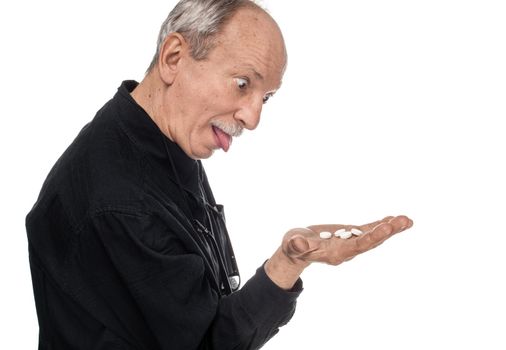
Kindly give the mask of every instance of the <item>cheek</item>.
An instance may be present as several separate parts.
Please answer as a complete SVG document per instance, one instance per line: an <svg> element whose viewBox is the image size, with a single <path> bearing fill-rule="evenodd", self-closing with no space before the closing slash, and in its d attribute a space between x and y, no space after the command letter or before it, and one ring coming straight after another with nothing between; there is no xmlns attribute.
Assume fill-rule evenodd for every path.
<svg viewBox="0 0 506 350"><path fill-rule="evenodd" d="M193 102L199 109L203 122L207 118L207 122L214 117L218 117L226 115L230 113L233 109L233 101L230 96L230 92L222 88L217 88L213 89L209 89L201 93L198 99L197 97Z"/></svg>
<svg viewBox="0 0 506 350"><path fill-rule="evenodd" d="M181 87L179 96L180 100L185 107L184 114L185 124L194 130L204 129L209 126L210 120L217 117L223 117L233 113L234 107L234 99L236 92L233 88L237 88L233 79L227 79L223 77L199 76L197 80L196 75L186 75L181 82ZM196 77L192 83L190 77Z"/></svg>
<svg viewBox="0 0 506 350"><path fill-rule="evenodd" d="M192 112L191 115L186 116L187 120L186 124L189 131L190 135L193 140L206 140L211 135L212 137L211 131L210 122L216 115L210 106L203 101L200 101L205 103L193 104Z"/></svg>

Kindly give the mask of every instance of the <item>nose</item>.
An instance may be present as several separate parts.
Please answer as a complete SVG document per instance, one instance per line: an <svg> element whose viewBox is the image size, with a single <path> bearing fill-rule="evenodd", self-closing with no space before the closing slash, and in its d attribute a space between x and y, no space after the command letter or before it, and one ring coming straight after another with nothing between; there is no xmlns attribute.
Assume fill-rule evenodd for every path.
<svg viewBox="0 0 506 350"><path fill-rule="evenodd" d="M260 119L263 103L263 98L255 96L249 99L245 99L242 103L240 107L235 114L235 119L239 121L243 127L249 130L253 130L259 125Z"/></svg>

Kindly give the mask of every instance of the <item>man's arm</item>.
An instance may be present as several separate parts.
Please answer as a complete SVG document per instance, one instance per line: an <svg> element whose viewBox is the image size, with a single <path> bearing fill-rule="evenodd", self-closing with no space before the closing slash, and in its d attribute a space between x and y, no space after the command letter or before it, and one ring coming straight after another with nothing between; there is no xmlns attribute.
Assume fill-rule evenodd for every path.
<svg viewBox="0 0 506 350"><path fill-rule="evenodd" d="M277 333L279 328L288 322L294 313L296 300L302 290L301 280L289 290L282 289L267 276L263 266L259 268L254 276L238 291L220 298L207 279L202 258L183 243L183 237L190 235L176 220L162 219L155 215L121 209L104 211L94 217L87 236L93 244L87 243L81 247L81 263L86 259L87 274L95 290L100 292L100 298L108 297L108 308L121 315L121 322L134 329L147 328L162 348L179 349L249 349L257 349ZM145 333L140 342L147 345L151 338ZM110 275L118 274L120 280L115 283ZM92 265L100 254L102 264ZM122 298L122 294L132 295L134 299ZM83 289L89 287L89 283L79 285ZM91 251L87 247L100 247ZM141 337L134 333L133 337Z"/></svg>
<svg viewBox="0 0 506 350"><path fill-rule="evenodd" d="M285 235L281 246L265 264L265 272L273 282L280 287L287 290L291 288L305 268L314 262L319 262L336 265L349 260L360 254L376 247L392 236L409 228L413 225L412 220L405 216L389 217L362 226L340 225L317 225L306 228L298 228L288 231ZM320 232L334 232L342 228L349 230L354 227L361 230L365 234L347 239L336 238L326 239L320 238Z"/></svg>

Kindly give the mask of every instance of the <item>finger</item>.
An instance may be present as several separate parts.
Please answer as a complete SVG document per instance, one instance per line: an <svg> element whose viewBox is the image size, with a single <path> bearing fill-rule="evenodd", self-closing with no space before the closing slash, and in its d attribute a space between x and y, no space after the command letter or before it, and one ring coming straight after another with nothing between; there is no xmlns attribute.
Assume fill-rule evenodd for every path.
<svg viewBox="0 0 506 350"><path fill-rule="evenodd" d="M357 250L361 252L359 253L375 248L381 244L387 239L398 233L403 231L409 228L413 225L413 221L407 217L402 215L396 217L390 218L387 223L382 223L375 227L372 231L365 235L359 238L357 244Z"/></svg>
<svg viewBox="0 0 506 350"><path fill-rule="evenodd" d="M306 258L308 254L310 254L315 251L319 249L319 240L315 239L312 237L307 237L302 234L296 234L291 236L287 239L283 241L282 248L284 252L288 257L302 259Z"/></svg>
<svg viewBox="0 0 506 350"><path fill-rule="evenodd" d="M305 252L309 250L309 244L306 238L305 238L301 236L294 236L288 241L291 251L298 255L304 254Z"/></svg>
<svg viewBox="0 0 506 350"><path fill-rule="evenodd" d="M372 231L376 226L377 226L383 223L387 223L388 222L394 218L393 216L388 216L382 219L358 227L364 232Z"/></svg>
<svg viewBox="0 0 506 350"><path fill-rule="evenodd" d="M388 223L392 225L393 228L396 233L403 231L411 227L413 223L411 219L410 219L406 216L402 215L389 219Z"/></svg>
<svg viewBox="0 0 506 350"><path fill-rule="evenodd" d="M355 245L354 249L358 255L359 254L365 252L376 247L382 243L396 232L390 223L382 223L374 228L372 231L360 236L356 238L349 243Z"/></svg>
<svg viewBox="0 0 506 350"><path fill-rule="evenodd" d="M296 258L300 256L307 249L306 246L305 239L302 237L297 235L283 240L282 245L282 249L286 256L290 257L291 258Z"/></svg>

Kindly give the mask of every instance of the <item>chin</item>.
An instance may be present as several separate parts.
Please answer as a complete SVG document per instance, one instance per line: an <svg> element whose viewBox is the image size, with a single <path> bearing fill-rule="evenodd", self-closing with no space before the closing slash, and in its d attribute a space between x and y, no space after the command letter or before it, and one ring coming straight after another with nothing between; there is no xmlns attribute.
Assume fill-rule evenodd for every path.
<svg viewBox="0 0 506 350"><path fill-rule="evenodd" d="M214 154L214 150L210 150L206 155L201 158L201 159L205 159L209 158Z"/></svg>
<svg viewBox="0 0 506 350"><path fill-rule="evenodd" d="M192 159L197 160L201 160L210 158L212 156L213 152L203 155L198 155L194 156L196 155L191 156Z"/></svg>
<svg viewBox="0 0 506 350"><path fill-rule="evenodd" d="M213 155L214 151L213 149L206 149L199 152L195 152L187 153L188 156L193 159L196 160L206 159L211 157Z"/></svg>

